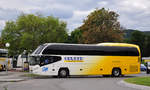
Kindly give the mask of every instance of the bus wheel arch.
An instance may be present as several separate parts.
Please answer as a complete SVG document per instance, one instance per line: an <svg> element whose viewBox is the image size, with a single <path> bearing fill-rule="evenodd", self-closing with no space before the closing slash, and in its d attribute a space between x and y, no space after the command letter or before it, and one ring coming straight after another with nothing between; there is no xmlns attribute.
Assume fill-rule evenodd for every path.
<svg viewBox="0 0 150 90"><path fill-rule="evenodd" d="M112 70L112 76L114 77L118 77L123 74L122 73L122 72L120 68L118 67L114 67Z"/></svg>
<svg viewBox="0 0 150 90"><path fill-rule="evenodd" d="M64 68L60 68L58 72L58 76L62 78L68 77L70 74L69 69L66 67L62 67Z"/></svg>

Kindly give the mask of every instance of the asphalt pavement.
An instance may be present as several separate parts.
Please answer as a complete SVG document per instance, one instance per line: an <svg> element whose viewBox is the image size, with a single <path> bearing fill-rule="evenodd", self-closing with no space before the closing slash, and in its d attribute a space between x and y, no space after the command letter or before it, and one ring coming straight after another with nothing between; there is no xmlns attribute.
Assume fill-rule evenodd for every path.
<svg viewBox="0 0 150 90"><path fill-rule="evenodd" d="M3 86L0 87L0 90L5 90L4 87L8 89L6 90L139 90L141 89L137 89L129 87L122 85L120 85L117 83L126 78L130 78L140 76L150 76L142 72L141 74L134 75L130 75L122 77L114 78L110 77L94 76L81 76L83 77L76 76L68 78L58 78L48 77L41 79L32 79L24 81L18 82L12 82L5 84L3 82Z"/></svg>
<svg viewBox="0 0 150 90"><path fill-rule="evenodd" d="M5 90L6 87L7 89L8 90L139 90L141 89L137 89L121 85L120 85L117 83L126 78L130 78L140 76L150 76L143 72L140 74L134 75L130 75L122 77L114 78L110 77L94 76L86 76L78 77L80 76L75 76L68 78L58 78L48 77L41 79L32 79L24 81L18 82L12 82L5 84L7 83L3 83L3 87L1 84L0 90Z"/></svg>

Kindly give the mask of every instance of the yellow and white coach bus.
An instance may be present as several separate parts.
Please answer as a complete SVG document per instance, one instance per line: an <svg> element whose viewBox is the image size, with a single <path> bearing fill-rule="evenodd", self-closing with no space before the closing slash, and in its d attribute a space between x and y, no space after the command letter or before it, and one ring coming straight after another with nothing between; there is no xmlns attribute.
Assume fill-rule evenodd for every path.
<svg viewBox="0 0 150 90"><path fill-rule="evenodd" d="M66 77L70 75L112 75L116 77L121 75L132 74L136 74L140 73L140 68L141 56L139 47L137 45L121 43L111 43L91 44L71 44L51 43L45 43L47 44L40 45L30 56L30 70L32 73L44 75L52 75L62 77Z"/></svg>

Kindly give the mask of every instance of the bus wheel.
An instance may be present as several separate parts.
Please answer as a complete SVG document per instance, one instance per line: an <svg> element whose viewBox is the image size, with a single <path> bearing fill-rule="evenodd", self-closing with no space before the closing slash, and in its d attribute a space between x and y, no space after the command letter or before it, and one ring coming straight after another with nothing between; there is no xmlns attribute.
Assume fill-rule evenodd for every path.
<svg viewBox="0 0 150 90"><path fill-rule="evenodd" d="M112 71L112 76L117 77L119 77L121 74L121 70L118 68L114 68Z"/></svg>
<svg viewBox="0 0 150 90"><path fill-rule="evenodd" d="M58 75L60 78L64 78L68 76L69 76L69 70L65 69L60 69Z"/></svg>

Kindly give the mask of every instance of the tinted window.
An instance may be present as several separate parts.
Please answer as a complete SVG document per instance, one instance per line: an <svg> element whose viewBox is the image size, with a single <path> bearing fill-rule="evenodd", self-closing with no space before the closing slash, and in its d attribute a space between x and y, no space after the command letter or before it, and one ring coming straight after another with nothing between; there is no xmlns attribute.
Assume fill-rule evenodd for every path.
<svg viewBox="0 0 150 90"><path fill-rule="evenodd" d="M28 56L24 54L23 55L22 53L21 58L27 58Z"/></svg>
<svg viewBox="0 0 150 90"><path fill-rule="evenodd" d="M7 57L7 53L0 53L0 57Z"/></svg>
<svg viewBox="0 0 150 90"><path fill-rule="evenodd" d="M61 57L59 56L42 56L40 59L40 66L41 66L53 63L61 60Z"/></svg>
<svg viewBox="0 0 150 90"><path fill-rule="evenodd" d="M138 52L137 48L131 47L126 47L110 46L94 46L90 45L92 46L80 45L51 45L49 46L44 50L42 54L49 54L64 55L102 55L107 56L105 55L114 56L139 56L139 52Z"/></svg>

